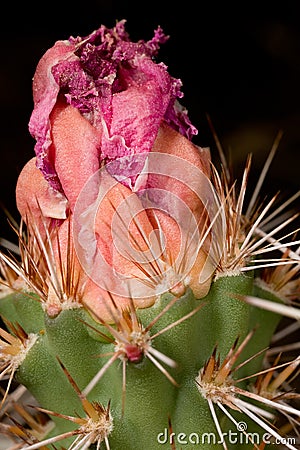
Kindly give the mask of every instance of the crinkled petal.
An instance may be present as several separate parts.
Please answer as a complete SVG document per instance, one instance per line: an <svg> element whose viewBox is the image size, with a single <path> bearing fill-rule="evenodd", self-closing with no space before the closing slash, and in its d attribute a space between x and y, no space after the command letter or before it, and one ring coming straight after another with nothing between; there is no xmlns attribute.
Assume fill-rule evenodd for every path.
<svg viewBox="0 0 300 450"><path fill-rule="evenodd" d="M135 66L130 70L122 70L120 75L126 82L128 88L120 92L114 94L112 101L112 120L110 130L111 135L119 135L123 136L127 147L131 149L131 154L141 153L150 151L156 137L160 123L164 115L169 104L172 86L172 82L170 77L163 65L156 64L148 58L143 56L135 59ZM125 154L113 154L111 149L106 150L106 146L104 141L103 152L103 156L110 160L116 157L125 156Z"/></svg>
<svg viewBox="0 0 300 450"><path fill-rule="evenodd" d="M47 51L38 64L33 83L34 97L34 110L30 120L29 129L36 142L35 149L38 167L52 187L62 192L64 181L58 174L55 167L55 153L51 148L52 140L50 115L59 96L64 96L66 102L76 108L102 136L101 163L111 161L121 156L150 152L161 122L164 118L170 126L190 139L198 130L190 124L186 111L178 104L177 99L182 97L180 80L170 76L165 65L154 61L160 47L168 38L159 26L155 31L154 37L148 41L131 42L125 30L125 20L118 22L112 30L102 26L86 37L71 38L67 41L58 41L51 49ZM129 167L126 172L118 173L123 169L116 167L116 176L122 175L129 178L129 184L134 185L134 180ZM106 128L106 133L102 133L102 128Z"/></svg>
<svg viewBox="0 0 300 450"><path fill-rule="evenodd" d="M74 46L67 41L58 41L54 46L47 51L38 63L33 80L33 89L34 109L31 116L29 124L29 131L36 140L35 151L37 159L37 166L42 172L44 176L53 188L60 190L60 183L56 174L53 161L49 156L49 148L51 144L50 127L51 129L49 116L56 102L60 89L55 81L51 71L52 66L63 60L72 60L77 57L73 54Z"/></svg>

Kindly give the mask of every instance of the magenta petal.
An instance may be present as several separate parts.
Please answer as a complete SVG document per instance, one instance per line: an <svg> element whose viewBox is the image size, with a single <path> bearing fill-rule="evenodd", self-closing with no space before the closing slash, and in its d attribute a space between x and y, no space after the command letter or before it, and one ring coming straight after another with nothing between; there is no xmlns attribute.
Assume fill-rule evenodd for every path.
<svg viewBox="0 0 300 450"><path fill-rule="evenodd" d="M33 80L33 89L34 109L31 116L29 124L29 131L36 140L35 151L37 159L37 166L42 172L46 179L54 189L60 190L60 184L55 171L53 162L48 151L51 144L50 127L50 123L49 116L56 102L60 88L55 81L52 75L51 70L52 66L63 60L76 58L73 52L75 47L67 41L58 41L53 47L46 52L39 62Z"/></svg>
<svg viewBox="0 0 300 450"><path fill-rule="evenodd" d="M172 86L172 81L164 66L155 64L148 58L140 58L138 62L139 76L143 81L137 80L128 77L127 81L129 85L128 89L114 95L112 102L112 122L110 131L111 135L119 135L123 136L127 147L131 148L131 153L137 154L151 151L155 139L160 125L170 101ZM112 158L125 156L125 154L117 155L107 153L103 147L102 152L105 157Z"/></svg>
<svg viewBox="0 0 300 450"><path fill-rule="evenodd" d="M124 156L145 154L151 151L159 129L162 120L170 102L173 82L171 78L166 70L165 66L153 63L149 58L143 57L139 57L136 68L120 73L129 86L125 91L114 94L112 100L112 119L110 128L107 127L107 132L103 134L101 149L101 157L107 161L113 161ZM134 184L134 180L131 177L131 169L130 165L120 167L120 173L118 173L118 163L110 167L113 168L114 176L119 176L128 177L132 181L126 184ZM140 161L142 170L144 164L144 160L141 157ZM133 171L137 173L136 166Z"/></svg>
<svg viewBox="0 0 300 450"><path fill-rule="evenodd" d="M125 30L125 20L118 22L112 30L102 26L86 37L71 38L67 41L59 41L43 56L38 65L33 81L34 101L34 108L29 125L30 132L36 140L35 151L37 159L37 165L53 189L63 192L63 183L55 169L55 146L52 141L52 125L49 117L59 97L63 98L68 104L77 109L82 116L102 135L101 148L99 156L101 165L127 155L145 155L150 152L162 121L166 121L171 127L189 139L198 132L190 122L186 112L176 101L183 96L181 92L181 81L170 76L165 65L154 61L160 46L168 39L159 26L151 40L132 42ZM116 177L128 178L127 186L134 185L134 170L129 166L125 166L125 171L116 161L116 172L111 174ZM145 163L141 159L141 169Z"/></svg>

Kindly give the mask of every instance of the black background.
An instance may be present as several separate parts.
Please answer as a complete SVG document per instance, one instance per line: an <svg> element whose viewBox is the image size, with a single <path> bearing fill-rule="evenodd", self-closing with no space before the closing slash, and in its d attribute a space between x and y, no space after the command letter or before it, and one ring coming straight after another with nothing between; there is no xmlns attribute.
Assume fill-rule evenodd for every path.
<svg viewBox="0 0 300 450"><path fill-rule="evenodd" d="M255 185L260 169L279 130L284 132L266 187L271 194L280 188L284 194L295 192L299 187L300 115L299 65L300 41L299 16L295 2L280 2L276 7L272 1L268 9L266 3L242 2L235 4L209 2L185 1L178 3L165 1L139 2L100 1L23 3L19 7L15 2L6 3L6 13L2 8L0 38L1 63L0 80L1 131L0 202L19 220L15 206L14 193L17 177L25 162L33 156L34 142L29 133L27 126L32 109L31 82L37 62L43 54L57 40L79 35L85 36L102 24L112 28L117 20L127 19L126 28L133 40L150 39L159 24L170 38L162 47L157 59L168 65L170 74L182 80L184 96L181 102L188 109L190 118L200 132L194 141L198 145L211 147L213 158L217 158L215 142L206 118L209 114L225 151L230 152L238 173L244 166L246 155L250 152L254 154L252 180ZM0 237L10 237L11 232L2 213L0 225Z"/></svg>

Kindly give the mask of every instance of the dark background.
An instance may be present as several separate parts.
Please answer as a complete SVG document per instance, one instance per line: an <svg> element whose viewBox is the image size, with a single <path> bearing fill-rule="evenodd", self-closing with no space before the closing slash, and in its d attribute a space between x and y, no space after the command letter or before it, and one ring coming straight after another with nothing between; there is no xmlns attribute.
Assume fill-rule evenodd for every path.
<svg viewBox="0 0 300 450"><path fill-rule="evenodd" d="M182 80L184 96L181 102L188 110L193 123L200 131L194 142L200 146L211 146L213 157L217 158L215 143L207 118L209 114L225 151L230 152L238 173L243 167L248 152L254 153L252 176L253 184L279 130L284 132L266 187L273 194L279 187L285 196L299 189L300 114L299 65L300 45L299 16L296 3L281 2L276 7L272 1L269 8L262 2L240 2L241 6L211 2L182 1L178 4L166 1L139 2L99 0L80 2L43 2L18 6L14 2L6 3L6 13L1 16L0 43L1 59L0 82L1 132L0 200L13 216L19 220L15 206L14 191L18 174L27 160L33 156L34 142L29 133L27 126L32 109L31 82L38 60L55 41L78 35L85 36L102 24L112 28L117 20L126 19L128 32L133 40L150 39L159 24L170 38L162 47L157 59L168 65L170 74ZM11 233L5 215L1 212L0 237L10 237Z"/></svg>

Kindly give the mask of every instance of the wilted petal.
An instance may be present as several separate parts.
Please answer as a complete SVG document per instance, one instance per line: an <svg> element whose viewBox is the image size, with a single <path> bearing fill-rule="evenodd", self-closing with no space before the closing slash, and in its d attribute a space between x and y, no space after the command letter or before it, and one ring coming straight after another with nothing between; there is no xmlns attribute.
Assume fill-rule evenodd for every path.
<svg viewBox="0 0 300 450"><path fill-rule="evenodd" d="M188 119L186 110L179 105L177 99L182 97L180 80L171 77L163 63L157 64L154 60L160 46L167 38L159 27L150 41L131 42L125 30L125 21L119 21L112 30L102 26L88 36L74 38L70 37L69 41L59 41L45 53L38 64L33 83L34 97L34 110L30 120L29 129L36 142L35 150L37 158L37 165L53 188L63 191L64 181L56 171L56 155L52 145L52 120L50 116L59 97L64 97L65 101L78 110L98 132L101 140L101 152L99 156L102 163L112 161L121 156L151 152L161 121L165 119L170 126L189 138L198 132ZM133 186L134 178L129 167L125 170L116 164L114 176L124 175ZM56 135L56 146L63 136Z"/></svg>
<svg viewBox="0 0 300 450"><path fill-rule="evenodd" d="M30 118L29 127L30 132L36 140L35 151L37 158L37 165L53 188L60 189L60 183L56 175L54 167L54 163L49 154L49 148L51 144L50 127L51 129L49 116L56 102L58 94L60 89L53 76L51 70L54 65L63 60L77 58L74 54L74 45L67 41L57 41L53 47L46 52L38 63L33 80L33 91L34 109Z"/></svg>
<svg viewBox="0 0 300 450"><path fill-rule="evenodd" d="M102 150L102 157L108 161L112 161L123 156L150 152L156 138L161 121L165 114L172 97L172 80L164 66L156 64L147 57L141 56L135 60L136 66L129 70L121 70L120 76L127 85L126 89L113 95L112 102L112 118L110 127L108 129L108 136L103 135ZM124 167L118 167L118 161L109 168L112 174L125 176L130 179L131 175L130 165L127 169Z"/></svg>

